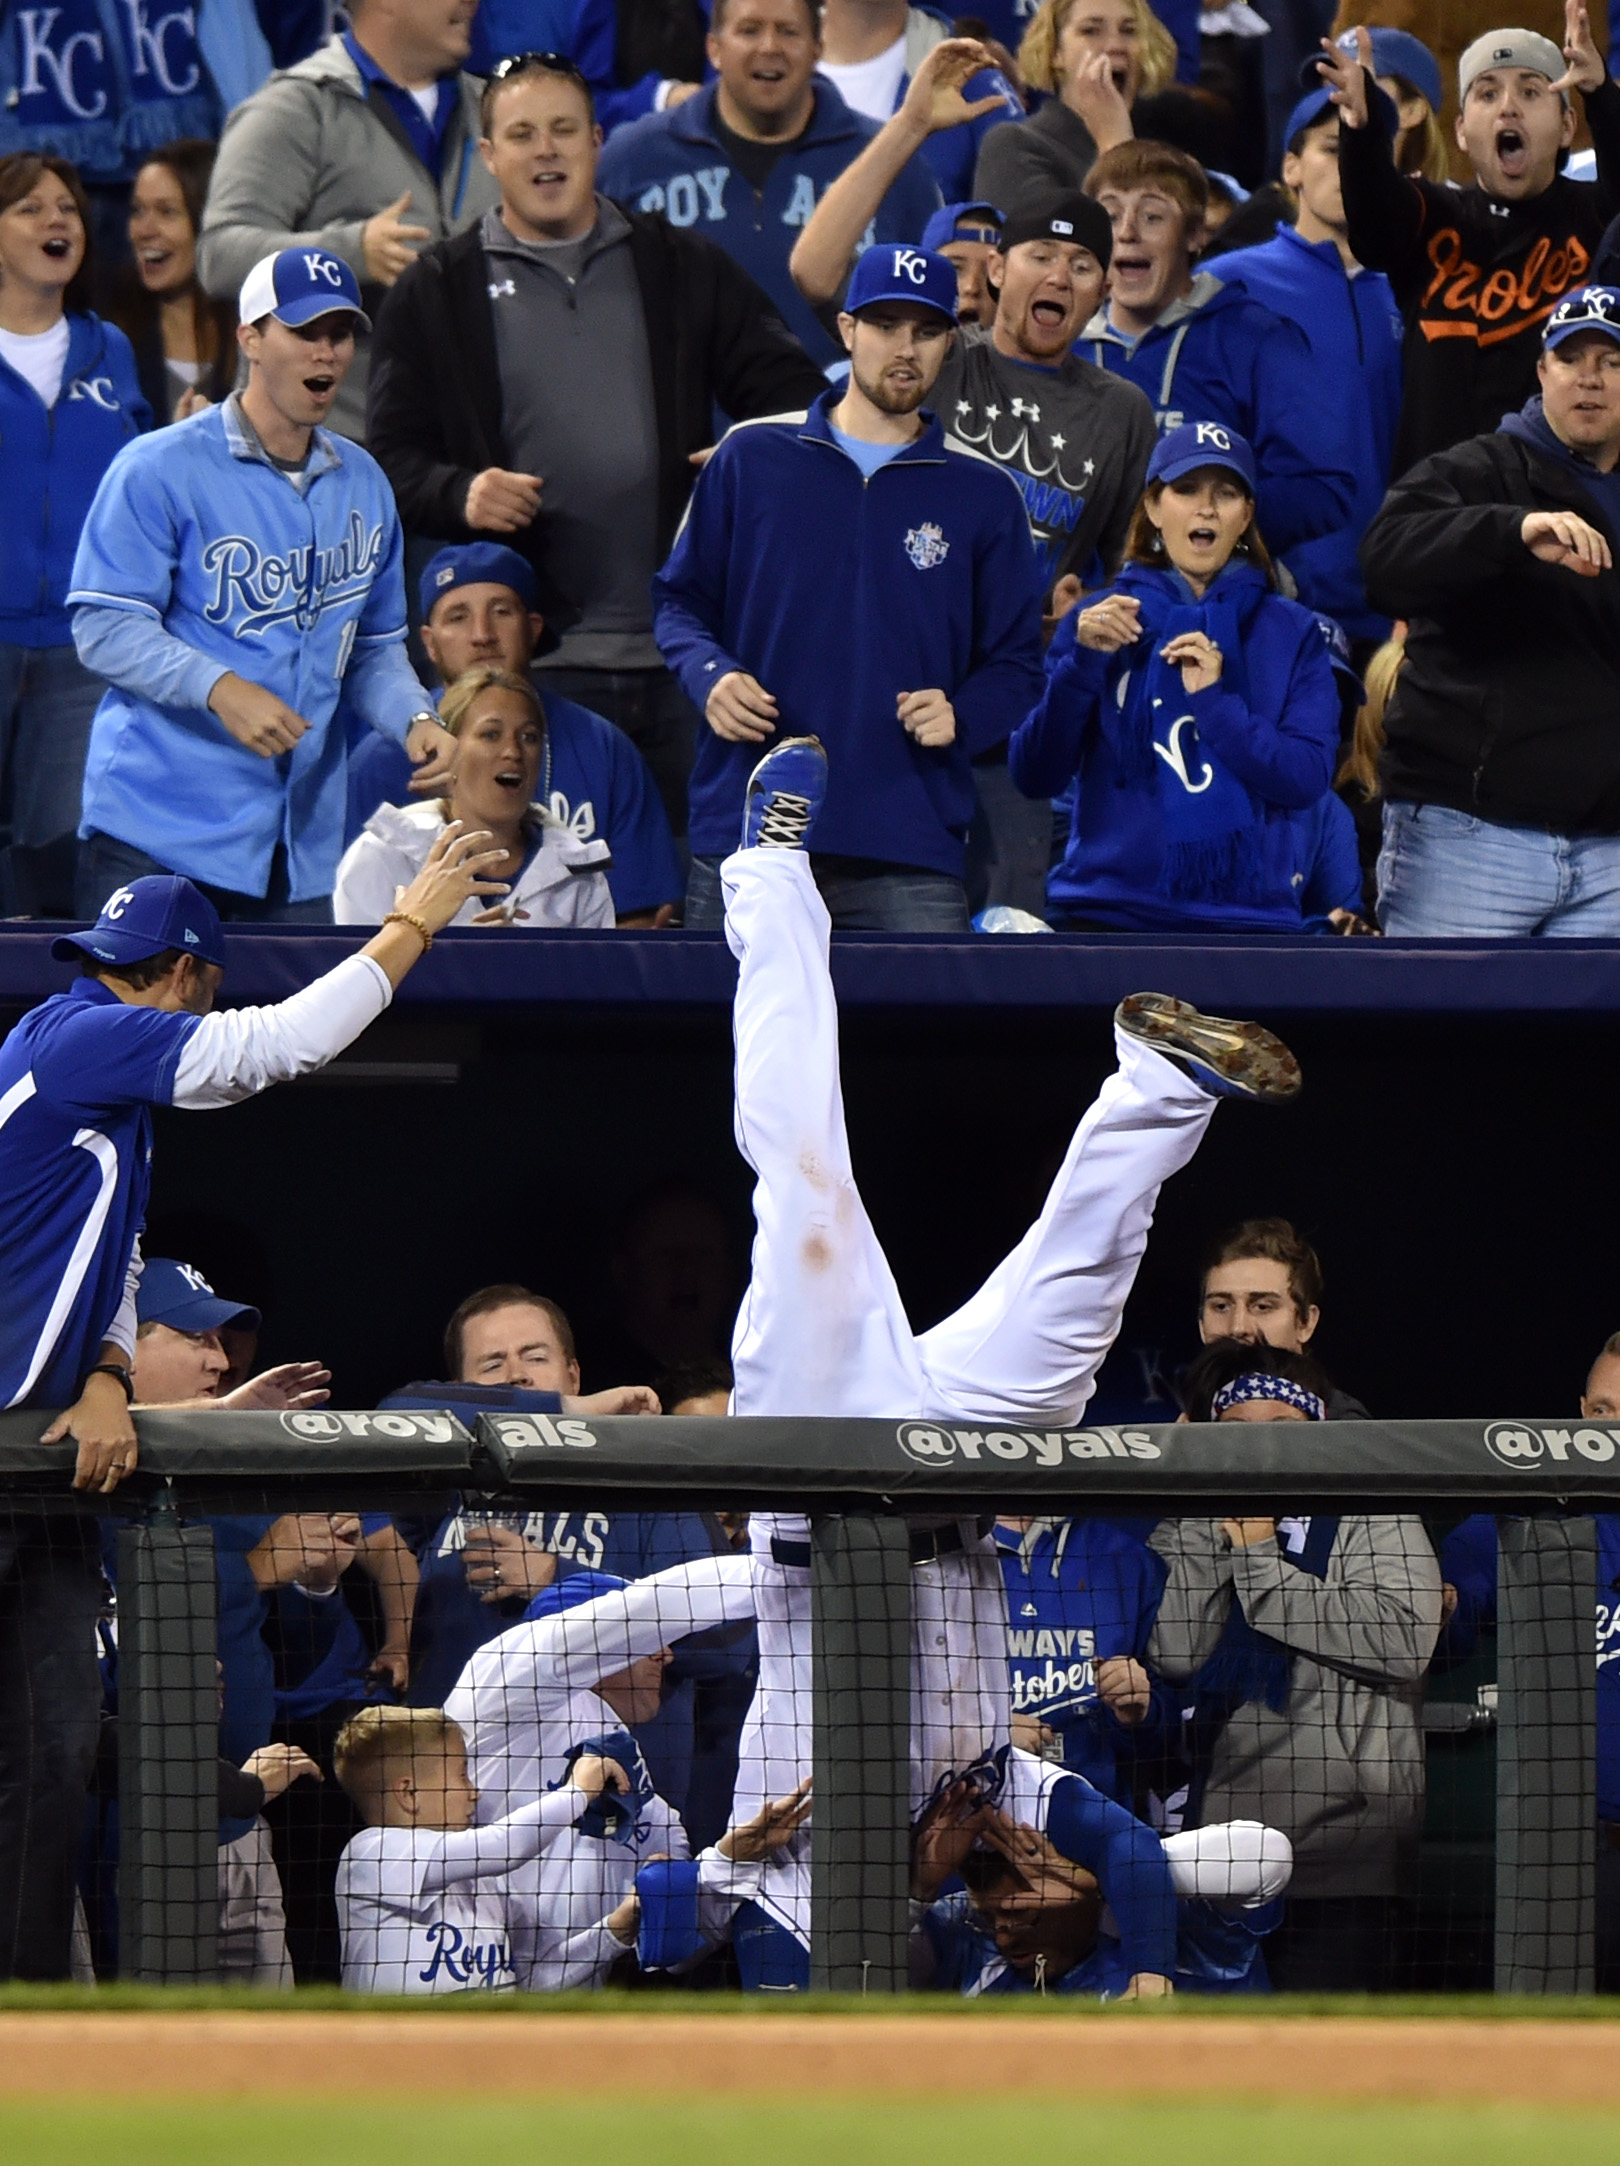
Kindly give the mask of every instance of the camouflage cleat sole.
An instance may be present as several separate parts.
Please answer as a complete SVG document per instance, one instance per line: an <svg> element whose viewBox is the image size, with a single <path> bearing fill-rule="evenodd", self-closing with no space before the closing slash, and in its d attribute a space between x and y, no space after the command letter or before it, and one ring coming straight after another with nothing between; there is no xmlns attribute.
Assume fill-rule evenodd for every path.
<svg viewBox="0 0 1620 2166"><path fill-rule="evenodd" d="M1212 1095L1242 1098L1265 1104L1285 1104L1298 1096L1303 1084L1298 1060L1277 1036L1256 1022L1207 1016L1189 1004L1162 994L1148 992L1129 995L1116 1009L1115 1024L1126 1035L1171 1059Z"/></svg>

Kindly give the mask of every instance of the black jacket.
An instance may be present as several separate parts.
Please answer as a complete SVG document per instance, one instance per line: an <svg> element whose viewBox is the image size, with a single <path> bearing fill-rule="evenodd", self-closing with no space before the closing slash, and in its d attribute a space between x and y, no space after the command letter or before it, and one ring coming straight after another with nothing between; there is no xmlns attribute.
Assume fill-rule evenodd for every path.
<svg viewBox="0 0 1620 2166"><path fill-rule="evenodd" d="M479 471L511 465L502 434L501 392L487 270L478 229L426 249L390 290L377 317L372 349L366 442L388 475L407 531L449 542L472 538L463 516L467 487ZM625 208L650 348L658 437L658 541L660 557L667 555L696 476L688 455L716 441L715 408L735 421L806 408L827 384L760 287L717 245L658 216ZM541 572L541 609L561 627L578 618L577 606L548 588L541 566L543 509L534 527L509 539Z"/></svg>
<svg viewBox="0 0 1620 2166"><path fill-rule="evenodd" d="M1410 621L1407 656L1386 716L1385 793L1391 799L1447 806L1498 823L1566 833L1620 833L1620 570L1589 579L1533 559L1520 537L1523 518L1532 510L1572 510L1604 533L1620 558L1620 536L1576 476L1533 444L1501 431L1473 438L1423 461L1394 485L1360 546L1370 607Z"/></svg>

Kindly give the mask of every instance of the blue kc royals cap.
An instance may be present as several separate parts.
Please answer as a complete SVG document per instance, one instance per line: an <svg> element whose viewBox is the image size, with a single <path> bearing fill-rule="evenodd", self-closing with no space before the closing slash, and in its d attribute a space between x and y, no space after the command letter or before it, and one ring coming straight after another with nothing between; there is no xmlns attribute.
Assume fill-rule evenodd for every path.
<svg viewBox="0 0 1620 2166"><path fill-rule="evenodd" d="M106 900L96 924L85 932L60 937L52 943L52 954L58 961L90 960L113 964L141 962L172 948L221 967L226 962L221 921L213 905L192 882L179 875L148 875L115 890Z"/></svg>
<svg viewBox="0 0 1620 2166"><path fill-rule="evenodd" d="M1445 100L1439 64L1430 49L1412 33L1380 25L1369 25L1375 79L1399 78L1422 96L1436 114ZM1303 61L1298 74L1301 88L1314 91L1322 82L1317 67L1320 51ZM1335 41L1340 51L1354 57L1359 47L1354 28L1344 31Z"/></svg>
<svg viewBox="0 0 1620 2166"><path fill-rule="evenodd" d="M995 243L999 240L1002 215L997 207L986 201L969 201L948 204L932 214L923 230L920 245L926 251L935 251L958 239ZM958 232L962 226L968 227L966 232Z"/></svg>
<svg viewBox="0 0 1620 2166"><path fill-rule="evenodd" d="M844 302L845 311L854 315L866 307L885 302L907 302L932 307L955 327L959 294L955 267L943 256L911 244L883 244L870 247L859 258L851 275Z"/></svg>
<svg viewBox="0 0 1620 2166"><path fill-rule="evenodd" d="M1600 332L1620 345L1620 288L1592 285L1565 296L1549 318L1544 335L1544 348L1555 348L1568 338L1584 332Z"/></svg>
<svg viewBox="0 0 1620 2166"><path fill-rule="evenodd" d="M138 1324L159 1323L177 1331L192 1334L212 1332L233 1324L244 1330L258 1330L262 1319L258 1308L220 1298L205 1277L194 1266L167 1258L150 1258L145 1261L136 1294Z"/></svg>
<svg viewBox="0 0 1620 2166"><path fill-rule="evenodd" d="M336 311L350 312L361 328L370 331L370 319L362 309L359 285L352 270L341 258L319 248L293 247L262 258L249 272L240 290L238 309L240 322L252 324L269 315L294 329Z"/></svg>
<svg viewBox="0 0 1620 2166"><path fill-rule="evenodd" d="M1186 424L1162 436L1151 455L1146 476L1147 482L1172 482L1203 467L1223 467L1241 480L1252 497L1256 491L1256 474L1252 450L1245 438L1225 425L1206 421Z"/></svg>

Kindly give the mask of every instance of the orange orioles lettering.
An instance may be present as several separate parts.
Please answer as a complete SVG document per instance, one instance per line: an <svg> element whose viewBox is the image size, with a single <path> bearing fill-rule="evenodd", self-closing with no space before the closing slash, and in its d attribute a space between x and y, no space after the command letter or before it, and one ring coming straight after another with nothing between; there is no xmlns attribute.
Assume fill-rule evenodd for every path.
<svg viewBox="0 0 1620 2166"><path fill-rule="evenodd" d="M1499 267L1486 276L1480 265L1464 257L1460 232L1448 226L1431 237L1427 251L1435 273L1421 300L1424 311L1437 302L1444 314L1437 319L1419 318L1424 339L1468 338L1482 347L1495 345L1547 320L1564 294L1583 283L1591 257L1575 235L1556 249L1546 236L1539 237L1519 271Z"/></svg>

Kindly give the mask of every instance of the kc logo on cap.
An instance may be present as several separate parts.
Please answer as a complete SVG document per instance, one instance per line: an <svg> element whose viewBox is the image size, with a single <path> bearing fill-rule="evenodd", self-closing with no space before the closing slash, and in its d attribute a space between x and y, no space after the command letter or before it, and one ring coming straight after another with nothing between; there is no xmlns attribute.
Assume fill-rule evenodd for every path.
<svg viewBox="0 0 1620 2166"><path fill-rule="evenodd" d="M1199 445L1208 445L1224 452L1230 452L1232 448L1231 434L1220 425L1207 422L1196 423L1196 440Z"/></svg>
<svg viewBox="0 0 1620 2166"><path fill-rule="evenodd" d="M914 285L921 286L927 282L927 257L917 251L905 248L896 248L893 258L893 270L896 277L904 276Z"/></svg>

